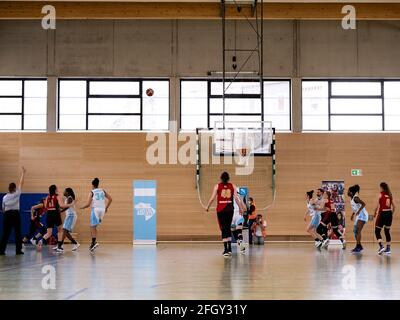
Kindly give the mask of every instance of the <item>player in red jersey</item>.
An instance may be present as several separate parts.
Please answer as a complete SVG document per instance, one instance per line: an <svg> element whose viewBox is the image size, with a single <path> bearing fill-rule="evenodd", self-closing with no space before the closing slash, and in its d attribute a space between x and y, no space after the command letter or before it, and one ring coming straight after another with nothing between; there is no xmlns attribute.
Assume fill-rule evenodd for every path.
<svg viewBox="0 0 400 320"><path fill-rule="evenodd" d="M390 189L387 183L383 182L380 185L380 193L379 197L378 204L375 210L374 218L376 218L375 223L375 234L378 241L379 247L378 254L381 255L382 253L389 254L391 253L391 239L390 230L392 223L395 207L392 194ZM386 241L386 250L382 244L382 240L381 233L382 227L384 230Z"/></svg>
<svg viewBox="0 0 400 320"><path fill-rule="evenodd" d="M58 242L60 242L62 235L62 222L60 209L68 208L70 205L63 202L58 192L56 185L51 185L49 188L49 194L46 198L42 206L38 205L38 207L44 207L46 211L46 222L47 232L43 237L38 243L39 246L42 246L43 242L42 240L46 241L52 236L53 228L57 226L58 238ZM56 250L57 246L52 249Z"/></svg>
<svg viewBox="0 0 400 320"><path fill-rule="evenodd" d="M44 199L41 199L38 205L34 205L31 209L31 218L29 232L23 239L22 241L25 245L26 244L30 241L33 245L36 245L39 238L41 238L46 232L46 228L41 222L41 218L45 212L43 205L45 201L45 197Z"/></svg>
<svg viewBox="0 0 400 320"><path fill-rule="evenodd" d="M229 173L223 172L220 178L221 182L215 185L211 196L206 208L206 211L208 211L211 205L217 197L217 209L216 207L218 221L221 232L222 239L224 246L224 250L223 255L227 257L227 256L231 256L232 252L231 245L231 228L232 220L234 212L234 205L233 201L237 201L236 202L241 210L244 210L244 205L238 196L237 187L233 184L229 182L230 178Z"/></svg>

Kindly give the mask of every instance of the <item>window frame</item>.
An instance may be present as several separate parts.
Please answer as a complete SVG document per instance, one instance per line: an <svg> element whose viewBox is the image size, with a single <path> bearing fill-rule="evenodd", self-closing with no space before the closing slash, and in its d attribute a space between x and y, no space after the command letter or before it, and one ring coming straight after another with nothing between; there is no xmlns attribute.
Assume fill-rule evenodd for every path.
<svg viewBox="0 0 400 320"><path fill-rule="evenodd" d="M192 81L203 81L207 82L207 127L212 130L212 124L210 124L210 117L215 116L223 116L223 113L210 113L210 104L211 99L222 99L223 95L211 95L211 83L216 82L222 82L222 79L198 78L180 78L179 90L180 94L179 99L179 129L182 131L195 131L197 128L191 129L182 129L182 83ZM289 130L276 130L279 132L292 132L292 79L288 78L264 78L263 83L262 90L264 90L265 82L274 81L278 81L287 82L289 85ZM225 116L261 116L260 121L265 121L264 107L265 103L261 103L261 113L225 113ZM261 98L261 92L258 94L225 94L225 98L244 99L254 99ZM233 80L236 82L252 82L257 83L260 81L246 78L238 78ZM226 83L231 81L234 79L226 79ZM265 95L264 98L265 101Z"/></svg>
<svg viewBox="0 0 400 320"><path fill-rule="evenodd" d="M350 79L342 78L308 78L302 79L302 83L305 82L328 82L328 129L324 130L312 129L302 129L302 132L329 132L333 133L338 132L372 132L376 133L381 132L400 132L400 130L386 130L385 125L385 83L392 82L400 82L400 79L394 78L389 79L379 78L348 78ZM382 123L382 130L371 130L367 131L363 130L331 130L331 116L380 116ZM382 106L382 113L331 113L331 99L380 99ZM380 83L381 95L332 95L332 82L359 82ZM302 111L303 109L303 97L302 99ZM303 122L303 111L302 114L302 124Z"/></svg>
<svg viewBox="0 0 400 320"><path fill-rule="evenodd" d="M33 78L26 77L20 78L22 77L0 77L0 84L2 80L3 81L22 81L21 95L0 95L0 98L21 99L21 113L15 112L0 112L0 116L8 115L21 116L21 127L18 129L0 129L0 131L6 132L17 131L24 131L43 132L47 131L47 120L46 122L45 129L25 129L25 81L46 81L46 85L48 85L48 78L38 77L31 77ZM48 99L48 92L46 92L46 99ZM47 116L47 107L46 109L46 118Z"/></svg>
<svg viewBox="0 0 400 320"><path fill-rule="evenodd" d="M143 132L141 131L157 132L170 131L169 124L167 129L143 129L143 81L164 81L168 83L168 119L170 119L171 107L170 85L171 83L170 78L114 78L103 78L105 77L97 78L69 78L71 77L65 78L61 77L57 79L57 131L64 132L119 132ZM86 81L86 94L85 125L85 129L60 129L60 86L61 81ZM128 113L97 113L89 112L89 98L108 98L112 99L123 98L132 98L140 100L140 112ZM89 116L140 116L140 129L89 129ZM139 82L139 94L126 94L122 95L108 94L90 94L90 82Z"/></svg>

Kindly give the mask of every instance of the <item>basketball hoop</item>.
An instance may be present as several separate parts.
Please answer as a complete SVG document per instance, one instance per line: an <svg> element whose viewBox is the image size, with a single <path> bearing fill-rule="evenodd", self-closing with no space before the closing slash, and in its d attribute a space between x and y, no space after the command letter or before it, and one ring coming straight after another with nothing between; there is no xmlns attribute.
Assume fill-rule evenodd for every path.
<svg viewBox="0 0 400 320"><path fill-rule="evenodd" d="M251 190L251 194L258 199L258 210L265 210L274 204L276 192L275 183L276 172L275 165L275 140L274 129L271 122L267 121L216 121L213 128L197 128L196 133L196 184L199 201L204 207L209 198L209 186L215 183L215 179L224 171L228 171L231 175L232 179L237 185L245 186Z"/></svg>

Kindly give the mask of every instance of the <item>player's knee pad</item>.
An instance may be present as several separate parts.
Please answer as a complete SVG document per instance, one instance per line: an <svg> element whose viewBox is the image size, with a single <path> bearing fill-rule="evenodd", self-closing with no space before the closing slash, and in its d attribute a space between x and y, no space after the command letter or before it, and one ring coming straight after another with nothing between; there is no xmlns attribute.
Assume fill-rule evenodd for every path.
<svg viewBox="0 0 400 320"><path fill-rule="evenodd" d="M382 239L381 234L381 228L375 227L375 235L377 240L381 240Z"/></svg>
<svg viewBox="0 0 400 320"><path fill-rule="evenodd" d="M390 228L386 228L385 226L384 231L386 239L386 242L391 242L391 239Z"/></svg>

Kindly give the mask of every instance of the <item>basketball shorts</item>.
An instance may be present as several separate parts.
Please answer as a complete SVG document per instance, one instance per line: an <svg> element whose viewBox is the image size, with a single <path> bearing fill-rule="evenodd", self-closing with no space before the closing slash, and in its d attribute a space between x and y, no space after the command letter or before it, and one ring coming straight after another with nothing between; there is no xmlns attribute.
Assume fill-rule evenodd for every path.
<svg viewBox="0 0 400 320"><path fill-rule="evenodd" d="M331 213L329 212L324 212L322 213L321 214L321 222L326 225L328 225L330 223L331 217Z"/></svg>
<svg viewBox="0 0 400 320"><path fill-rule="evenodd" d="M311 217L310 226L315 227L313 228L317 228L319 225L321 221L321 215L319 214L313 214Z"/></svg>
<svg viewBox="0 0 400 320"><path fill-rule="evenodd" d="M100 224L103 218L105 213L105 209L103 208L92 208L90 220L90 226L94 227Z"/></svg>
<svg viewBox="0 0 400 320"><path fill-rule="evenodd" d="M234 215L233 220L232 218L231 229L234 230L239 226L243 226L244 222L244 220L243 216L239 215Z"/></svg>
<svg viewBox="0 0 400 320"><path fill-rule="evenodd" d="M392 211L380 211L378 215L376 221L376 227L382 228L386 226L387 227L391 227L393 218L393 214Z"/></svg>
<svg viewBox="0 0 400 320"><path fill-rule="evenodd" d="M336 212L331 212L330 215L330 221L331 227L338 227L339 224L338 219Z"/></svg>
<svg viewBox="0 0 400 320"><path fill-rule="evenodd" d="M62 221L60 212L56 211L47 211L46 216L46 226L48 229L51 228L58 227L62 225Z"/></svg>
<svg viewBox="0 0 400 320"><path fill-rule="evenodd" d="M358 221L362 221L366 223L368 222L368 217L369 219L368 213L364 208L356 217L355 222L354 220L354 224L357 224Z"/></svg>
<svg viewBox="0 0 400 320"><path fill-rule="evenodd" d="M72 215L67 215L64 221L63 228L64 229L68 231L68 232L72 232L73 229L76 223L77 217L78 216L74 214Z"/></svg>

